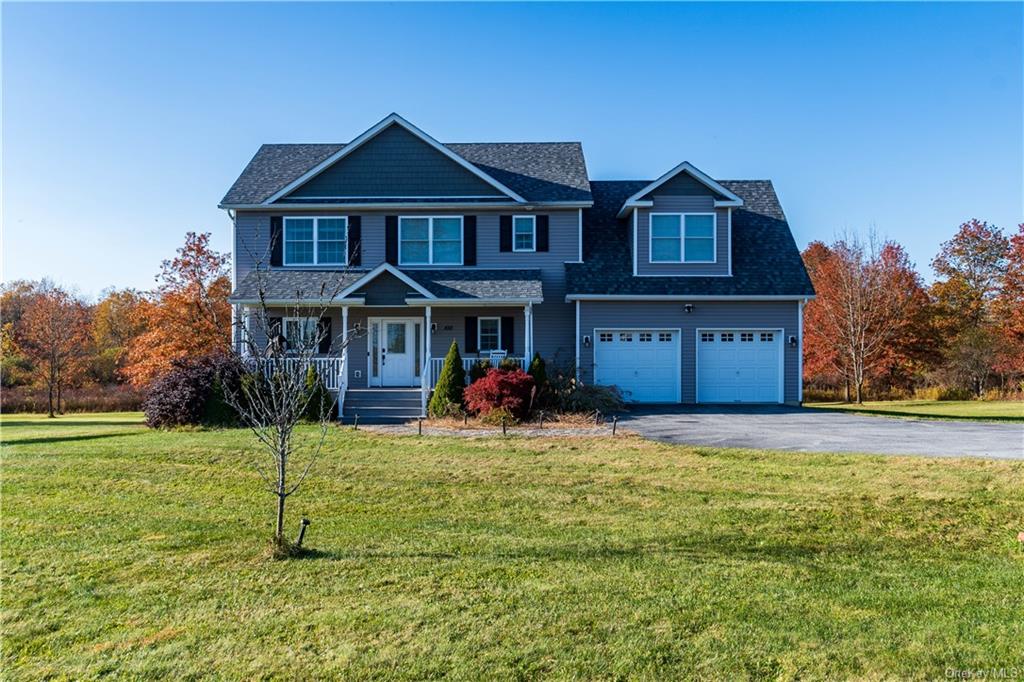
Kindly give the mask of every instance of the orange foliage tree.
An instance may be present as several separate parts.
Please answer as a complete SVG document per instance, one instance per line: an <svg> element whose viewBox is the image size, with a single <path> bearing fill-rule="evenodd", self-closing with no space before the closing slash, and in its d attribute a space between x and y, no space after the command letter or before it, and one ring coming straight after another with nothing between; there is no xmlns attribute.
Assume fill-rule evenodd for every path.
<svg viewBox="0 0 1024 682"><path fill-rule="evenodd" d="M997 371L1019 378L1024 375L1024 222L1009 239L1005 271L1002 278L1000 289L993 302L993 312L998 325Z"/></svg>
<svg viewBox="0 0 1024 682"><path fill-rule="evenodd" d="M1007 268L1009 241L999 227L974 219L961 225L953 238L941 244L939 253L931 262L938 278L930 289L936 305L936 321L942 335L947 340L943 370L958 383L970 386L976 395L981 395L997 363L998 329L993 311L993 302L998 298Z"/></svg>
<svg viewBox="0 0 1024 682"><path fill-rule="evenodd" d="M129 342L126 364L123 371L133 385L146 386L168 369L174 360L188 356L199 356L230 349L231 310L227 299L230 294L229 257L209 248L210 233L199 234L188 232L184 247L179 248L174 259L164 261L157 279L159 284L153 295L138 305L137 311L145 330Z"/></svg>
<svg viewBox="0 0 1024 682"><path fill-rule="evenodd" d="M94 379L101 383L114 382L126 363L128 349L133 340L146 330L146 317L139 311L146 300L143 294L133 289L111 290L103 292L100 300L93 308L92 339L96 350L91 370Z"/></svg>
<svg viewBox="0 0 1024 682"><path fill-rule="evenodd" d="M908 354L919 341L913 330L918 320L923 318L922 307L927 307L927 300L917 274L901 246L891 241L879 244L873 238L866 244L855 237L847 237L827 246L819 242L812 243L804 252L805 263L815 288L816 298L809 302L805 310L804 335L804 373L806 379L834 383L838 380L846 386L847 397L862 403L864 384L869 378L883 374L904 362Z"/></svg>
<svg viewBox="0 0 1024 682"><path fill-rule="evenodd" d="M81 302L62 289L47 285L36 293L31 302L25 309L19 321L20 336L24 349L32 360L40 381L48 388L48 415L53 418L56 412L62 412L63 389L78 380L84 372L89 350L89 337L90 317L88 308Z"/></svg>

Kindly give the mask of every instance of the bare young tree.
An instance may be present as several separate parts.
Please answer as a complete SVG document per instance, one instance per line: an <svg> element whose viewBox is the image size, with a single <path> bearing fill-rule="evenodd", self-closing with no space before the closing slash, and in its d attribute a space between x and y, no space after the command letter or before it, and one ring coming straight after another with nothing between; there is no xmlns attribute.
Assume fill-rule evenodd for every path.
<svg viewBox="0 0 1024 682"><path fill-rule="evenodd" d="M334 333L328 331L329 305L343 288L343 272L325 273L316 291L295 290L288 298L299 303L285 307L269 301L270 284L266 270L257 268L252 276L257 278L257 303L235 322L235 342L231 348L241 375L223 380L225 400L257 438L261 456L254 465L268 491L276 498L275 554L287 557L295 548L284 536L285 506L287 498L300 489L312 470L323 448L338 401L337 392L331 397L323 386L328 376L314 376L308 371L322 348L330 347L336 359L327 365L327 371L343 372L340 356L352 336L344 330ZM297 426L304 421L313 422L318 428L312 437L296 434ZM275 292L275 299L280 300L280 292Z"/></svg>
<svg viewBox="0 0 1024 682"><path fill-rule="evenodd" d="M872 233L865 244L857 235L840 238L831 249L831 255L821 267L818 287L829 292L828 296L820 296L820 322L825 328L822 332L835 344L834 363L836 371L846 378L854 390L856 403L863 403L863 388L867 375L884 354L904 325L911 292L906 291L901 278L906 266L902 261L887 256L893 252Z"/></svg>

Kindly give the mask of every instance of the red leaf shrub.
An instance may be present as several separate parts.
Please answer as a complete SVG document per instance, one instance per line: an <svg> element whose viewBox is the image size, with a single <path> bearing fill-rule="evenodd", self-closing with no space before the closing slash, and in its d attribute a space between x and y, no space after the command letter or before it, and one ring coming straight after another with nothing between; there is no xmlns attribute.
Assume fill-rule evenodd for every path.
<svg viewBox="0 0 1024 682"><path fill-rule="evenodd" d="M464 392L464 398L467 409L471 412L481 415L486 415L493 410L504 407L516 420L522 420L528 417L531 405L531 395L534 385L534 379L521 369L512 370L490 369L485 376L471 384Z"/></svg>

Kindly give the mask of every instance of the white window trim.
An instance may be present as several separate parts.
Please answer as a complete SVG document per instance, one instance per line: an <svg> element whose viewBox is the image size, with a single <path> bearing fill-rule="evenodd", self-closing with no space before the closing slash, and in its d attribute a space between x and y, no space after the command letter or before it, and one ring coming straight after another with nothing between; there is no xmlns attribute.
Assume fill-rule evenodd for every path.
<svg viewBox="0 0 1024 682"><path fill-rule="evenodd" d="M512 215L512 252L536 252L537 230L536 219L536 215ZM528 249L521 249L516 247L516 221L520 219L530 219L532 226L531 243L532 247Z"/></svg>
<svg viewBox="0 0 1024 682"><path fill-rule="evenodd" d="M460 245L458 262L446 263L437 263L437 265L452 266L464 266L464 215L407 215L398 217L398 248L399 266L418 266L435 265L433 252L434 234L434 219L450 219L454 218L459 220L459 241ZM406 263L402 257L402 222L407 219L428 219L428 260L424 262Z"/></svg>
<svg viewBox="0 0 1024 682"><path fill-rule="evenodd" d="M648 250L649 262L653 264L712 264L717 263L717 212L650 212L647 217L648 241ZM685 222L687 216L711 216L713 220L712 238L713 242L712 260L686 260L686 249ZM653 254L653 220L654 216L679 216L680 260L655 260Z"/></svg>
<svg viewBox="0 0 1024 682"><path fill-rule="evenodd" d="M491 316L487 317L478 317L477 324L477 348L478 354L487 353L491 352L491 350L509 350L501 348L502 328L502 322L501 317L496 317ZM481 322L485 320L497 320L498 336L498 341L497 339L498 348L486 350L482 349L482 327Z"/></svg>
<svg viewBox="0 0 1024 682"><path fill-rule="evenodd" d="M309 321L313 321L313 332L315 336L319 334L317 326L319 318L310 316L294 316L282 318L280 334L288 342L287 332L288 322L299 322L303 330L306 325ZM297 351L289 347L286 352L290 354ZM316 351L319 352L319 347Z"/></svg>
<svg viewBox="0 0 1024 682"><path fill-rule="evenodd" d="M348 262L349 216L343 215L307 216L303 215L282 216L281 234L282 244L282 262L284 266L293 267L311 267L319 265L346 266ZM290 263L287 259L288 252L287 245L287 221L295 219L313 219L313 263ZM345 251L341 262L333 263L320 263L318 251L319 235L319 223L321 219L344 219L344 233Z"/></svg>

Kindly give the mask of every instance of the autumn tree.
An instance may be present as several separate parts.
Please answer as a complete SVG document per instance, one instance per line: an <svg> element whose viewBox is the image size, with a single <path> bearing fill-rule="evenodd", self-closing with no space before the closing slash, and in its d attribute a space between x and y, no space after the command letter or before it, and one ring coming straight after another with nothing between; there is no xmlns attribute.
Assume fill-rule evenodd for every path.
<svg viewBox="0 0 1024 682"><path fill-rule="evenodd" d="M993 301L993 312L997 325L997 350L996 369L1002 373L1017 377L1024 376L1024 222L1018 226L1017 232L1009 238L1006 256L1006 267L1001 279L999 291Z"/></svg>
<svg viewBox="0 0 1024 682"><path fill-rule="evenodd" d="M997 331L994 327L993 302L997 297L1007 269L1009 241L1000 229L985 222L974 219L961 225L955 236L941 245L939 253L931 263L938 278L931 289L937 308L937 322L941 334L948 339L945 361L947 372L960 383L967 384L980 396L992 372L996 357Z"/></svg>
<svg viewBox="0 0 1024 682"><path fill-rule="evenodd" d="M940 360L941 347L935 325L935 317L931 301L922 279L903 247L889 240L879 251L879 260L888 285L900 299L901 316L896 323L896 328L889 341L883 348L878 362L872 373L872 380L907 389L911 388L917 379L933 368Z"/></svg>
<svg viewBox="0 0 1024 682"><path fill-rule="evenodd" d="M33 281L16 280L3 284L0 290L0 314L2 314L2 326L0 326L0 384L6 388L28 383L32 376L32 365L31 360L24 351L20 322L26 310L31 306L39 291L41 284Z"/></svg>
<svg viewBox="0 0 1024 682"><path fill-rule="evenodd" d="M25 310L19 322L23 346L34 363L37 373L48 390L48 414L52 419L62 406L63 390L79 378L84 370L89 341L89 311L83 303L58 287L46 286L35 295L31 305Z"/></svg>
<svg viewBox="0 0 1024 682"><path fill-rule="evenodd" d="M96 351L91 370L92 377L103 384L116 380L126 361L128 349L131 343L146 330L146 318L141 312L146 299L143 294L133 289L111 289L101 293L101 299L93 308L92 340Z"/></svg>
<svg viewBox="0 0 1024 682"><path fill-rule="evenodd" d="M184 246L179 248L174 259L164 261L157 279L159 285L151 298L138 302L137 313L141 318L138 323L146 329L129 343L124 373L135 386L145 386L170 367L173 360L187 356L202 356L217 352L228 352L230 343L231 313L227 298L230 294L229 257L213 250L209 245L210 235L188 232Z"/></svg>
<svg viewBox="0 0 1024 682"><path fill-rule="evenodd" d="M803 372L805 381L828 385L840 384L848 373L842 367L836 345L826 334L827 326L823 320L824 306L812 299L804 309ZM805 266L820 298L823 294L819 289L823 282L823 270L832 254L830 248L820 240L809 243L802 255Z"/></svg>
<svg viewBox="0 0 1024 682"><path fill-rule="evenodd" d="M890 242L879 244L873 235L866 244L854 236L840 239L825 250L816 247L812 255L812 278L817 298L809 303L805 320L805 339L809 331L812 338L812 361L827 362L852 387L855 401L862 402L865 381L871 373L878 370L890 347L906 327L906 313L913 300L905 288L906 270L912 269L901 248Z"/></svg>

